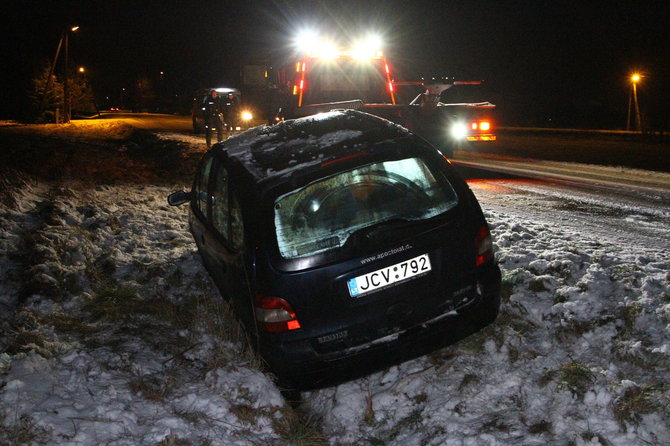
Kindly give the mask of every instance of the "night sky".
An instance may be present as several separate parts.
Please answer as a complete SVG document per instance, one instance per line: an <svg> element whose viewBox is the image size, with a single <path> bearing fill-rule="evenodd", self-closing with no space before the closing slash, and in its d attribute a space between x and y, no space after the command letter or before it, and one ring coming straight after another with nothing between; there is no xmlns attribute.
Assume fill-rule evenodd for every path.
<svg viewBox="0 0 670 446"><path fill-rule="evenodd" d="M639 86L640 104L649 121L658 129L670 129L670 13L667 1L423 1L252 0L246 1L180 0L2 1L2 82L4 87L0 118L13 117L38 66L52 60L63 29L76 23L81 29L70 37L70 65L85 67L96 96L115 97L142 76L161 83L175 93L187 95L201 87L237 84L240 64L268 60L276 64L290 59L290 43L295 30L312 25L347 35L374 29L384 36L386 52L402 81L435 75L484 80L486 99L498 105L499 120L502 124L607 128L625 127L630 87L628 75L637 69L645 75Z"/></svg>

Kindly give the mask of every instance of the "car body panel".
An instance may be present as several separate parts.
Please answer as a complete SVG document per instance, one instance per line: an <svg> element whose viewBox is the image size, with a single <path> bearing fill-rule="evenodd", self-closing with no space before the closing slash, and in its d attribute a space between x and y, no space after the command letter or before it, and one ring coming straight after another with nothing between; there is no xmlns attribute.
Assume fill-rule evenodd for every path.
<svg viewBox="0 0 670 446"><path fill-rule="evenodd" d="M262 356L284 385L300 388L319 386L362 373L369 368L408 358L453 342L491 322L497 313L500 300L500 271L491 259L476 267L477 249L475 240L480 229L486 223L474 195L439 152L403 128L382 119L356 111L339 111L254 129L214 146L207 155L213 159L213 174L208 177L208 213L201 212L202 204L192 193L190 220L192 232L205 265L225 298L229 298ZM288 258L281 254L277 240L274 214L279 197L340 172L386 160L403 159L420 156L456 194L457 201L449 210L437 216L405 224L383 226L352 238L340 247L313 254ZM219 169L225 169L231 196L238 200L244 226L244 242L236 249L213 226L211 208L218 201L212 195ZM353 278L380 271L391 274L385 269L426 254L431 270L371 292L352 297L347 283ZM265 332L255 324L254 300L255 295L276 296L288 302L297 316L301 328L278 333ZM196 176L194 190L202 188Z"/></svg>

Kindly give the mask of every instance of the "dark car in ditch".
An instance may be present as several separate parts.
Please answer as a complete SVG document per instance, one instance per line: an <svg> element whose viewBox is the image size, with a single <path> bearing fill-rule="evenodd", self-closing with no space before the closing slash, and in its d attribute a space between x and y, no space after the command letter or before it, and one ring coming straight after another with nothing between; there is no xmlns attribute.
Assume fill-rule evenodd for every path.
<svg viewBox="0 0 670 446"><path fill-rule="evenodd" d="M330 112L253 129L214 146L204 156L190 192L178 191L167 197L171 205L190 203L190 228L205 265L225 299L229 299L256 348L283 385L298 389L316 388L361 375L430 352L468 336L495 320L500 304L500 271L494 260L491 234L476 198L448 160L436 149L404 128L383 119L355 110Z"/></svg>

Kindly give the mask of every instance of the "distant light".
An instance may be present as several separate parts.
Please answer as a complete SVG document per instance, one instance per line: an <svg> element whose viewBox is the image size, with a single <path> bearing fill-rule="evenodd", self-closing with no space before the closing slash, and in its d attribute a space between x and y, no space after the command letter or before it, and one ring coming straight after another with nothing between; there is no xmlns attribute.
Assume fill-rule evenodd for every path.
<svg viewBox="0 0 670 446"><path fill-rule="evenodd" d="M84 73L85 71L85 67L81 66L83 67L79 67L78 70L80 73Z"/></svg>
<svg viewBox="0 0 670 446"><path fill-rule="evenodd" d="M71 32L73 32L77 31L80 27L78 26L72 26L70 29Z"/></svg>
<svg viewBox="0 0 670 446"><path fill-rule="evenodd" d="M640 81L641 77L642 76L638 73L635 73L631 75L631 81L634 83L636 83Z"/></svg>
<svg viewBox="0 0 670 446"><path fill-rule="evenodd" d="M253 119L253 116L251 112L247 111L243 111L241 116L244 121L248 121Z"/></svg>

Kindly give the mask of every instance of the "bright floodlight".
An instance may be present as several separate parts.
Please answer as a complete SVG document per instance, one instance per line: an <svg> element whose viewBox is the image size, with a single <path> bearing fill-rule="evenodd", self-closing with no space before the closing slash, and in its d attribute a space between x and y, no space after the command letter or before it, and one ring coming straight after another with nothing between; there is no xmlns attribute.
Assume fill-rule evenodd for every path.
<svg viewBox="0 0 670 446"><path fill-rule="evenodd" d="M368 35L366 38L361 40L356 43L352 51L352 57L359 59L366 59L376 57L381 57L381 52L382 40L379 35Z"/></svg>
<svg viewBox="0 0 670 446"><path fill-rule="evenodd" d="M631 76L631 80L634 84L635 83L639 82L641 78L640 74L636 73L635 73Z"/></svg>
<svg viewBox="0 0 670 446"><path fill-rule="evenodd" d="M315 30L311 29L302 29L296 36L294 40L294 44L297 50L301 53L307 54L315 51L316 48L320 39L318 34Z"/></svg>
<svg viewBox="0 0 670 446"><path fill-rule="evenodd" d="M334 42L327 40L322 40L318 45L316 52L316 56L322 59L333 59L337 58L338 54L338 50L336 45Z"/></svg>

